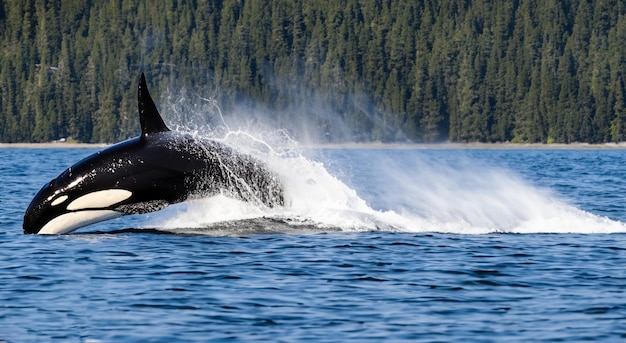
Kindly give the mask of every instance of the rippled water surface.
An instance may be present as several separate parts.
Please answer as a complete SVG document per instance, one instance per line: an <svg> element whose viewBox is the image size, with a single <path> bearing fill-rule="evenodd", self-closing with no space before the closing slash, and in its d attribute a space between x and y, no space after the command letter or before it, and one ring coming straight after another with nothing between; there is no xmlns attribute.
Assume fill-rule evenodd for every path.
<svg viewBox="0 0 626 343"><path fill-rule="evenodd" d="M22 213L40 186L95 149L0 149L0 176L2 180L0 210L0 342L68 341L73 342L239 342L260 341L409 342L623 341L626 337L626 150L316 150L282 162L290 168L282 168L288 189L286 208L268 212L219 197L177 206L160 213L117 219L81 229L66 236L22 235Z"/></svg>

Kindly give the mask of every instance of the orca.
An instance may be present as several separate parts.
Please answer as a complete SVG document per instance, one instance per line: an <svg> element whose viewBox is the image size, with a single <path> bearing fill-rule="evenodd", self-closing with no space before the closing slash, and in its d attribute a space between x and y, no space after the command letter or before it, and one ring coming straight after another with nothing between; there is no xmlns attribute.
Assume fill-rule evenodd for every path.
<svg viewBox="0 0 626 343"><path fill-rule="evenodd" d="M283 186L279 178L261 161L217 141L170 130L161 117L148 91L144 73L140 77L138 89L138 108L141 130L140 136L113 145L86 158L71 166L43 187L32 200L24 215L23 230L25 234L66 234L87 225L125 215L149 213L160 210L169 205L192 199L222 194L261 205L271 207L284 205Z"/></svg>

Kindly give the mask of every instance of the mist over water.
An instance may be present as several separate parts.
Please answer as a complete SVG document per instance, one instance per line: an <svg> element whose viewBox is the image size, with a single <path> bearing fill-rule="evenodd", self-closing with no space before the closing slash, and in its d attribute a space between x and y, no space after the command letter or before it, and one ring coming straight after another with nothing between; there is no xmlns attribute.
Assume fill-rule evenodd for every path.
<svg viewBox="0 0 626 343"><path fill-rule="evenodd" d="M168 95L164 112L174 128L194 135L216 139L242 152L260 159L283 180L285 187L285 206L280 208L267 208L231 199L221 195L174 206L155 216L149 225L175 230L179 228L209 228L230 222L234 223L259 219L269 219L286 224L285 230L305 227L326 230L363 231L384 230L407 232L437 232L471 234L498 233L603 233L626 232L626 225L622 222L582 210L569 199L548 188L537 186L508 167L473 158L463 152L447 150L388 149L339 150L308 150L292 137L293 130L275 129L262 111L243 108L224 115L214 99L205 97L193 102L184 91L180 97ZM320 132L298 132L298 138L307 140L325 135ZM256 220L253 225L264 225Z"/></svg>
<svg viewBox="0 0 626 343"><path fill-rule="evenodd" d="M622 232L626 229L623 223L586 212L570 204L568 200L550 190L533 185L511 170L471 158L459 151L409 151L396 150L376 153L361 152L370 162L368 174L359 176L359 170L353 170L354 184L362 184L367 178L381 181L372 183L375 187L363 193L369 204L379 211L391 211L399 216L394 226L399 231L420 232L426 231L477 234L494 232L509 233L543 233L574 232L579 233Z"/></svg>
<svg viewBox="0 0 626 343"><path fill-rule="evenodd" d="M283 180L285 188L285 207L269 208L231 199L221 195L176 206L156 216L152 225L168 229L224 227L224 223L232 223L232 227L250 226L257 228L278 223L284 224L278 231L293 231L303 228L320 230L365 231L380 230L406 232L438 232L464 234L507 233L603 233L626 232L624 223L584 211L552 191L532 184L511 170L473 159L458 152L452 154L447 150L427 152L413 149L381 150L304 150L282 130L255 134L228 126L230 130L214 138L261 160Z"/></svg>

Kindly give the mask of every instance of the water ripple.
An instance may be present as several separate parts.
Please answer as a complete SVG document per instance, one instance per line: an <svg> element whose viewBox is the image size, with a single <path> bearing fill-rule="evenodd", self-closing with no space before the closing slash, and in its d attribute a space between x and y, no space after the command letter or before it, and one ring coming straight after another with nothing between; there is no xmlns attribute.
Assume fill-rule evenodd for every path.
<svg viewBox="0 0 626 343"><path fill-rule="evenodd" d="M283 342L306 341L409 342L458 341L491 342L540 341L544 342L621 341L626 337L626 234L497 234L471 235L385 231L359 232L256 233L238 231L237 235L177 235L122 229L138 223L138 219L111 222L76 235L43 237L21 234L21 212L41 183L22 181L53 177L46 166L26 168L40 157L63 165L78 158L79 152L65 151L59 154L33 150L31 160L5 148L1 160L16 162L0 166L7 181L2 200L0 244L0 340L8 342L33 342L50 341L233 342L262 341ZM579 205L582 209L624 221L626 188L622 152L586 153L489 151L469 153L508 166L537 185L550 187Z"/></svg>

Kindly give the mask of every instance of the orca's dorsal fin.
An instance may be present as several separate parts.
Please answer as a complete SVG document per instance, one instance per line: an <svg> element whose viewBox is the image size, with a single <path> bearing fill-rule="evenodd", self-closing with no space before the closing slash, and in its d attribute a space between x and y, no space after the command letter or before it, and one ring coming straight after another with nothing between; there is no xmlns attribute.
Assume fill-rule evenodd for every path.
<svg viewBox="0 0 626 343"><path fill-rule="evenodd" d="M142 139L154 133L169 131L169 129L165 124L154 103L149 93L145 79L144 73L141 73L138 89L138 107L140 122Z"/></svg>

